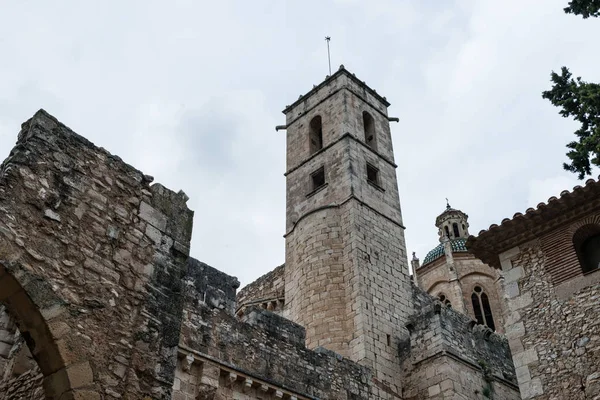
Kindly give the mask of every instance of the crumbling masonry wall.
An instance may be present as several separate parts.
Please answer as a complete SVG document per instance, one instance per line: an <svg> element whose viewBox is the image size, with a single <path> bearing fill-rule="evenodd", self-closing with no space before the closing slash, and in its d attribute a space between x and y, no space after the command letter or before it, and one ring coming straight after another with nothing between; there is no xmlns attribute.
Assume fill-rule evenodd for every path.
<svg viewBox="0 0 600 400"><path fill-rule="evenodd" d="M241 289L237 295L237 314L241 316L247 306L255 305L261 307L279 315L282 315L285 302L285 265L281 265Z"/></svg>
<svg viewBox="0 0 600 400"><path fill-rule="evenodd" d="M341 399L378 399L371 392L371 374L368 369L325 349L309 350L304 346L305 333L304 328L271 312L258 307L248 307L241 320L235 317L233 310L235 306L235 288L240 284L236 279L195 260L190 260L189 274L185 286L184 317L179 349L180 359L174 386L174 400L205 399ZM195 277L202 277L204 284L198 285Z"/></svg>
<svg viewBox="0 0 600 400"><path fill-rule="evenodd" d="M185 271L192 228L192 212L184 205L187 199L184 193L176 194L158 184L150 186L152 179L72 131L41 109L22 126L16 146L0 168L0 301L14 319L43 375L45 396L52 399L170 398L176 363L181 320L183 275Z"/></svg>
<svg viewBox="0 0 600 400"><path fill-rule="evenodd" d="M505 338L480 325L476 325L470 318L447 307L415 286L413 286L413 300L416 308L419 312L411 317L407 325L410 335L399 339L399 355L403 362L405 381L403 396L404 400L439 399L473 399L518 400L520 396L514 369L508 344Z"/></svg>

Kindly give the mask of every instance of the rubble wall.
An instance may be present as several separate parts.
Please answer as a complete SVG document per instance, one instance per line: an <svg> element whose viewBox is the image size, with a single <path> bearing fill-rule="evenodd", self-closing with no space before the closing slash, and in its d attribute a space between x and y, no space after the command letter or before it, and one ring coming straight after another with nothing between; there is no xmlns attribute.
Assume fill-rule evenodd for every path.
<svg viewBox="0 0 600 400"><path fill-rule="evenodd" d="M281 265L273 270L257 279L240 290L237 296L237 311L238 315L243 315L244 309L248 306L254 305L261 307L279 315L282 315L285 302L285 265Z"/></svg>
<svg viewBox="0 0 600 400"><path fill-rule="evenodd" d="M403 394L405 399L415 400L426 399L457 399L492 398L496 400L515 400L520 399L514 368L507 340L501 335L494 333L486 327L477 324L467 316L447 307L415 286L413 286L413 298L415 310L420 311L411 317L407 325L410 336L399 338L399 354L403 364L405 384Z"/></svg>
<svg viewBox="0 0 600 400"><path fill-rule="evenodd" d="M230 306L235 300L235 290L229 289L239 284L236 279L202 263L191 261L190 276L194 275L194 268L202 269L202 277L207 277L205 286L201 289L189 279L185 286L184 318L179 348L180 358L175 383L174 400L184 400L196 398L227 399L268 399L273 398L296 399L376 399L370 393L371 374L368 369L325 349L309 350L304 346L304 328L284 318L259 307L249 307L241 320L234 315Z"/></svg>
<svg viewBox="0 0 600 400"><path fill-rule="evenodd" d="M152 179L69 129L41 109L23 125L16 145L0 168L0 299L16 322L43 374L45 395L49 398L73 398L100 399L115 397L169 399L175 370L181 319L181 294L192 229L192 212L185 205L187 198L183 193L174 193L158 184L150 185Z"/></svg>
<svg viewBox="0 0 600 400"><path fill-rule="evenodd" d="M502 266L507 307L507 334L512 352L523 399L600 399L600 312L600 270L576 277L555 285L546 265L547 257L539 240L535 240L512 249L500 255ZM558 235L555 231L547 235ZM566 259L573 254L565 254Z"/></svg>

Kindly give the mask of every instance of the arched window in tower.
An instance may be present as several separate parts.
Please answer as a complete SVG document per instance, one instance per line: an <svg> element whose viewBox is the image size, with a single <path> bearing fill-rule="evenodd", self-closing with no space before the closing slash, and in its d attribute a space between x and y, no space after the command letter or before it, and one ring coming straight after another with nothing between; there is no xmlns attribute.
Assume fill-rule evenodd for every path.
<svg viewBox="0 0 600 400"><path fill-rule="evenodd" d="M454 237L457 238L460 236L458 224L457 223L453 223L453 229Z"/></svg>
<svg viewBox="0 0 600 400"><path fill-rule="evenodd" d="M376 150L376 141L375 122L373 118L366 110L363 114L363 125L365 137L366 144L374 150Z"/></svg>
<svg viewBox="0 0 600 400"><path fill-rule="evenodd" d="M594 224L588 224L579 228L573 236L573 244L579 260L583 274L600 269L600 225Z"/></svg>
<svg viewBox="0 0 600 400"><path fill-rule="evenodd" d="M450 237L450 234L448 226L445 226L444 229L445 229L445 233L448 238Z"/></svg>
<svg viewBox="0 0 600 400"><path fill-rule="evenodd" d="M495 326L491 309L488 296L487 295L480 286L475 286L471 297L472 301L473 308L476 320L480 324L488 326L491 330L495 331Z"/></svg>
<svg viewBox="0 0 600 400"><path fill-rule="evenodd" d="M310 154L312 154L322 149L323 145L322 122L321 116L316 116L310 121L309 128Z"/></svg>

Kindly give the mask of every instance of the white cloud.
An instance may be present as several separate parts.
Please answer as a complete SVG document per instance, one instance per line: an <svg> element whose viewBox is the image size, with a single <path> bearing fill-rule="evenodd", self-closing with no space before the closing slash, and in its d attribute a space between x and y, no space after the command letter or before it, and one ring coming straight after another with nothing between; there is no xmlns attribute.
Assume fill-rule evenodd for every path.
<svg viewBox="0 0 600 400"><path fill-rule="evenodd" d="M21 123L42 107L81 134L175 190L183 189L190 197L189 206L196 211L192 255L248 282L284 261L285 165L285 132L274 132L274 126L285 122L281 110L327 75L325 35L331 36L332 67L343 64L393 103L389 113L402 121L392 126L408 252L415 250L421 258L438 242L434 219L445 207L445 197L471 216L471 233L513 214L572 187L575 178L562 171L566 143L572 139L575 123L561 118L554 107L540 96L550 86L549 73L565 64L588 81L599 81L600 54L592 51L592 38L600 36L600 24L562 13L566 0L530 1L459 0L444 2L402 0L277 2L271 1L177 1L173 2L145 1L46 2L38 1L4 4L0 16L0 153L7 155L14 142Z"/></svg>

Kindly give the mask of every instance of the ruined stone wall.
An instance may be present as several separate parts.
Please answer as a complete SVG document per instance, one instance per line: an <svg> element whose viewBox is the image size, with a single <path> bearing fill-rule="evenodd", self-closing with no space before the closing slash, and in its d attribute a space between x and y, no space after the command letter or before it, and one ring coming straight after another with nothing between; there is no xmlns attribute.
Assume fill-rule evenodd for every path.
<svg viewBox="0 0 600 400"><path fill-rule="evenodd" d="M503 336L493 333L487 328L475 324L466 316L444 306L438 301L413 285L413 299L417 313L410 318L408 324L409 335L399 338L399 356L402 361L405 384L403 392L405 399L479 399L492 398L498 400L512 400L521 399L516 382L515 372L507 341Z"/></svg>
<svg viewBox="0 0 600 400"><path fill-rule="evenodd" d="M43 111L39 111L32 119L23 124L16 146L0 168L0 300L14 318L44 376L45 395L49 398L84 398L92 400L124 396L135 399L146 396L158 399L170 399L181 320L181 290L192 226L192 212L185 207L186 195L174 193L157 184L150 186L151 178L78 135Z"/></svg>
<svg viewBox="0 0 600 400"><path fill-rule="evenodd" d="M7 312L4 306L0 304L0 382L4 377L9 359L10 353L15 341L16 327L13 320Z"/></svg>
<svg viewBox="0 0 600 400"><path fill-rule="evenodd" d="M236 313L243 316L244 310L247 306L255 305L261 307L279 315L282 315L285 302L285 265L281 265L268 273L262 276L253 282L241 289L237 295L237 309Z"/></svg>
<svg viewBox="0 0 600 400"><path fill-rule="evenodd" d="M0 399L5 400L45 400L46 398L44 390L42 386L43 379L43 375L36 364L35 367L26 371L22 374L15 377L5 378L0 384Z"/></svg>
<svg viewBox="0 0 600 400"><path fill-rule="evenodd" d="M409 384L404 392L403 400L440 400L444 399L461 400L471 400L475 399L482 400L520 400L518 389L514 386L505 384L488 377L482 369L470 364L465 364L463 361L447 355L441 355L436 358L424 361L411 375Z"/></svg>
<svg viewBox="0 0 600 400"><path fill-rule="evenodd" d="M378 399L371 395L369 370L334 353L325 350L311 351L304 347L304 328L273 313L257 307L249 307L242 320L234 317L231 305L235 300L235 287L238 280L194 260L190 264L190 273L186 279L184 317L179 349L180 356L175 383L174 400L203 399L271 399ZM205 277L203 286L194 284L195 269L197 276Z"/></svg>
<svg viewBox="0 0 600 400"><path fill-rule="evenodd" d="M45 398L45 394L42 385L43 376L28 348L23 337L19 333L13 319L6 311L4 306L0 306L0 399L7 400L17 400L21 399L30 400L41 400Z"/></svg>
<svg viewBox="0 0 600 400"><path fill-rule="evenodd" d="M600 270L568 280L559 285L554 285L545 264L547 259L539 240L534 240L500 254L507 303L506 330L523 399L600 399L600 304ZM547 235L561 234L554 231Z"/></svg>

